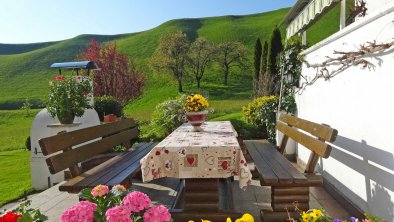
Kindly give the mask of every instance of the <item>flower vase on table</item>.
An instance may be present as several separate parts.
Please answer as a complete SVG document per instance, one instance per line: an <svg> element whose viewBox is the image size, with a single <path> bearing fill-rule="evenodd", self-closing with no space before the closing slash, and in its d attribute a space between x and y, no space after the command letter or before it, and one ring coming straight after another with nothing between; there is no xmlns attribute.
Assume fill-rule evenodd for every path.
<svg viewBox="0 0 394 222"><path fill-rule="evenodd" d="M184 105L185 115L190 124L193 126L193 130L199 132L204 130L201 127L201 126L205 120L208 113L207 109L209 105L206 99L202 95L198 94L191 94L186 98L186 102Z"/></svg>
<svg viewBox="0 0 394 222"><path fill-rule="evenodd" d="M200 132L204 130L201 127L201 126L205 120L208 113L208 111L206 110L198 112L186 112L186 117L190 124L193 126L193 130L197 132Z"/></svg>

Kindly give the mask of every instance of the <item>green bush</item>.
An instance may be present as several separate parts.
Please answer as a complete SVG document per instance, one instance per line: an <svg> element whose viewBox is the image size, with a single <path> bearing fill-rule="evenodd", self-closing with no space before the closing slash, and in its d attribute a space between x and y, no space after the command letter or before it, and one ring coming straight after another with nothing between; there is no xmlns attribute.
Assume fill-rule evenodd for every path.
<svg viewBox="0 0 394 222"><path fill-rule="evenodd" d="M274 101L278 101L276 96L262 96L264 97L259 97L255 99L250 103L242 108L243 117L246 122L255 126L260 129L265 129L265 124L261 121L262 119L261 112L260 112L262 108L266 103Z"/></svg>
<svg viewBox="0 0 394 222"><path fill-rule="evenodd" d="M141 135L142 139L147 140L160 140L164 138L168 135L183 123L185 122L184 115L182 111L183 102L185 98L184 96L181 97L174 100L169 100L164 102L157 105L152 115L151 123L147 125L141 125Z"/></svg>
<svg viewBox="0 0 394 222"><path fill-rule="evenodd" d="M26 99L14 99L10 100L2 101L0 103L0 110L14 110L21 109L26 101ZM34 98L30 99L30 97L28 100L30 104L30 108L32 109L45 108L45 102L42 101L42 100Z"/></svg>
<svg viewBox="0 0 394 222"><path fill-rule="evenodd" d="M273 99L269 99L261 108L259 112L259 115L261 119L261 123L265 126L266 132L267 132L268 140L269 141L274 144L276 143L276 128L275 130L276 122L276 116L278 104L278 101L276 97Z"/></svg>
<svg viewBox="0 0 394 222"><path fill-rule="evenodd" d="M120 102L116 101L115 98L114 98L110 96L103 96L101 97L95 97L94 106L94 108L97 112L101 121L105 120L104 119L104 115L111 114L113 114L119 117L121 117L124 115L123 111L123 107Z"/></svg>
<svg viewBox="0 0 394 222"><path fill-rule="evenodd" d="M240 119L232 119L230 120L234 128L238 134L238 138L239 137L245 140L252 139L260 139L267 138L267 134L265 130L266 129L260 129L255 126L248 123Z"/></svg>

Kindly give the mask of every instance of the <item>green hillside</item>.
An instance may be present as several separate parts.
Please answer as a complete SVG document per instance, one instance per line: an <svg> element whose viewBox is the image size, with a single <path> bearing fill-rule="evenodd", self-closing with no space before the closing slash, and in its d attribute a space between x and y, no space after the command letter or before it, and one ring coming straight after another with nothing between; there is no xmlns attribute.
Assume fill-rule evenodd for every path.
<svg viewBox="0 0 394 222"><path fill-rule="evenodd" d="M144 97L127 108L132 113L136 108L151 109L159 102L177 94L175 86L170 77L161 73L152 73L147 66L148 60L156 48L160 35L167 32L176 31L186 32L191 40L201 36L217 43L225 41L241 41L251 49L257 37L267 41L274 26L280 23L288 9L282 9L275 11L258 14L242 16L228 16L194 19L181 19L168 21L153 29L137 33L111 36L95 35L83 35L67 40L56 42L14 45L10 44L0 44L0 103L13 102L17 100L21 101L27 98L46 100L48 82L56 71L49 69L50 63L73 60L92 38L102 42L115 41L120 51L135 59L148 75L148 83L144 93ZM246 70L237 70L230 78L237 86L243 88L245 92L250 92L250 72ZM207 73L203 80L204 90L212 90L221 83L220 72L213 66ZM191 91L196 89L191 86L184 89ZM249 93L245 93L244 99L249 99ZM239 79L244 80L240 85Z"/></svg>
<svg viewBox="0 0 394 222"><path fill-rule="evenodd" d="M289 10L289 8L264 13L241 16L227 16L192 19L181 19L168 21L157 27L143 32L110 36L100 35L83 35L63 41L31 44L0 44L0 106L17 101L23 101L27 98L45 101L48 87L48 82L56 71L49 69L50 64L55 62L70 61L74 60L81 50L85 48L90 39L95 39L101 42L115 41L121 52L135 59L148 76L144 94L139 100L133 102L126 107L127 114L135 116L140 119L148 119L153 109L159 102L177 95L176 84L171 77L163 73L153 73L148 66L148 61L158 44L159 37L165 32L182 31L187 33L191 41L200 36L204 37L216 43L227 41L239 41L245 44L249 49L251 59L253 55L253 47L257 36L263 41L268 40L273 28L280 23ZM218 112L228 113L231 108L223 102L226 101L237 100L236 104L232 103L234 107L240 107L250 99L251 89L251 69L233 70L229 78L229 86L223 86L221 74L217 67L212 66L207 71L202 81L202 89L210 95L210 99L214 104L218 104ZM308 39L313 43L325 38L319 30L328 27L324 35L335 32L336 27L325 25L336 19L338 13L334 10L308 31ZM196 91L192 77L186 77L184 90L189 91Z"/></svg>

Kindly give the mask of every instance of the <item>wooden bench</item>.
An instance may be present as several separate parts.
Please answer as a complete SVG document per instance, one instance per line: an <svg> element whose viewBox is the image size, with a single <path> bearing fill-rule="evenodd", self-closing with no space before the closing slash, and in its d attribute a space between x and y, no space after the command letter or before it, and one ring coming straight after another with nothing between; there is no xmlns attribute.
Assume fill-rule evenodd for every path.
<svg viewBox="0 0 394 222"><path fill-rule="evenodd" d="M252 158L259 173L261 186L271 186L271 209L261 211L261 221L287 221L289 215L295 218L299 217L298 211L296 213L293 206L296 201L300 210L309 210L309 187L314 186L323 186L323 177L314 171L320 157L328 158L331 151L331 146L325 142L331 142L335 141L337 134L337 130L331 128L327 125L315 123L286 114L282 114L279 119L276 125L276 129L283 133L284 135L279 147L274 146L265 140L248 140L244 141L247 150ZM287 142L290 137L297 143L309 149L311 153L304 172L299 172L294 165L283 156ZM285 211L288 210L290 214Z"/></svg>
<svg viewBox="0 0 394 222"><path fill-rule="evenodd" d="M131 148L131 141L137 140L139 131L137 125L133 119L124 119L112 123L108 123L63 133L49 137L40 139L39 141L43 154L48 157L46 160L50 173L54 174L69 168L72 178L58 188L61 191L66 191L70 193L78 193L83 189L89 187L91 188L101 184L106 185L111 187L118 184L124 185L128 187L131 186L131 179L136 173L140 171L140 160L157 144L152 142L148 143L140 143L136 146L90 169L85 172L81 171L80 163L89 159L96 155L106 152L118 145L123 145L127 148Z"/></svg>

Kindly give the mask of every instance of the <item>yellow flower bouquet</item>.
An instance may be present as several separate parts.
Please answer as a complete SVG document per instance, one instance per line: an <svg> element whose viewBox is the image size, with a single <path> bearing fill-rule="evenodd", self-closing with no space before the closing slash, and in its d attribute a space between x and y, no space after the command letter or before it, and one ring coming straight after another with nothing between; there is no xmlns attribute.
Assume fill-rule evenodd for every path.
<svg viewBox="0 0 394 222"><path fill-rule="evenodd" d="M187 112L198 112L206 110L209 106L207 99L200 94L191 94L186 98L186 102L184 106L184 110Z"/></svg>

